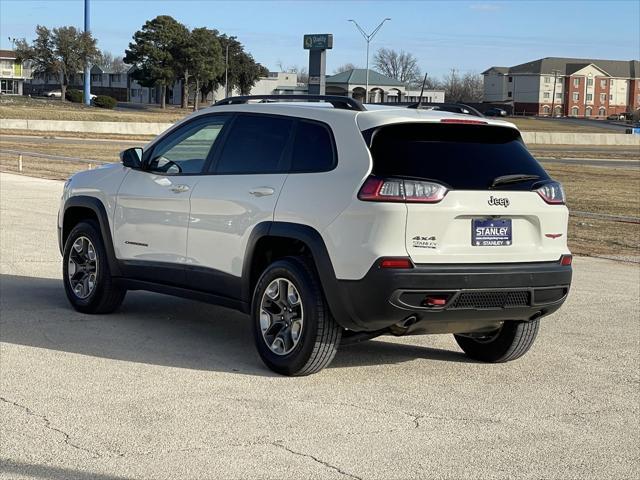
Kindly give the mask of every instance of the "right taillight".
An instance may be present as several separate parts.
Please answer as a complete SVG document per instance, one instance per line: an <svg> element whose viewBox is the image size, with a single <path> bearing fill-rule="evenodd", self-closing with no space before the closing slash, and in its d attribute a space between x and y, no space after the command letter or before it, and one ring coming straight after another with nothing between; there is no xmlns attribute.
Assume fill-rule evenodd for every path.
<svg viewBox="0 0 640 480"><path fill-rule="evenodd" d="M448 191L447 187L437 183L428 181L391 178L383 178L371 176L365 181L358 194L358 198L365 201L386 202L429 203L436 203L442 200Z"/></svg>
<svg viewBox="0 0 640 480"><path fill-rule="evenodd" d="M545 184L537 189L536 191L545 202L549 204L565 204L566 200L564 191L562 185L558 182L553 181Z"/></svg>

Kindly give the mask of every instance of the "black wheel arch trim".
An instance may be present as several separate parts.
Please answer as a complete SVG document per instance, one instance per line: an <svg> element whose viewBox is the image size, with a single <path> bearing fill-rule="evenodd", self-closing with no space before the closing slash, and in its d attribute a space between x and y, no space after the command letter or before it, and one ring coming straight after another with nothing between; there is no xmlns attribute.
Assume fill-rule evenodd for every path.
<svg viewBox="0 0 640 480"><path fill-rule="evenodd" d="M251 305L252 292L251 277L251 270L256 247L260 239L266 237L280 237L297 240L305 244L311 252L315 268L320 280L324 294L332 314L337 323L345 328L356 329L360 330L363 326L358 323L354 323L354 317L348 310L348 303L343 300L342 292L324 241L320 233L314 228L308 225L286 222L261 222L253 230L248 241L243 264L242 279L243 283L242 292L242 298L246 305Z"/></svg>
<svg viewBox="0 0 640 480"><path fill-rule="evenodd" d="M90 209L97 217L99 226L105 249L107 254L110 271L112 276L120 276L120 269L116 259L108 217L105 206L99 198L83 195L77 196L73 196L67 199L64 205L63 222L62 228L64 229L64 224L68 209L77 207ZM64 244L66 240L64 237L64 231L61 231L59 237L61 253L64 253Z"/></svg>

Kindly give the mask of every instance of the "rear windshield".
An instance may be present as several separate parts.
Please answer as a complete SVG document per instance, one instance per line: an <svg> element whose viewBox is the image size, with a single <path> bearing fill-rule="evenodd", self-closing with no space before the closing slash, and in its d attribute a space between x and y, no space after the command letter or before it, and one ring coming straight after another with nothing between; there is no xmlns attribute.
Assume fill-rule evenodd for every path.
<svg viewBox="0 0 640 480"><path fill-rule="evenodd" d="M440 182L454 189L467 189L476 190L489 188L496 177L516 174L537 175L540 179L502 185L495 188L514 190L530 189L533 184L549 178L546 172L527 150L517 130L511 128L482 125L451 125L420 123L410 123L387 126L363 132L365 138L371 138L371 151L373 159L373 174L386 177L391 176L423 178Z"/></svg>

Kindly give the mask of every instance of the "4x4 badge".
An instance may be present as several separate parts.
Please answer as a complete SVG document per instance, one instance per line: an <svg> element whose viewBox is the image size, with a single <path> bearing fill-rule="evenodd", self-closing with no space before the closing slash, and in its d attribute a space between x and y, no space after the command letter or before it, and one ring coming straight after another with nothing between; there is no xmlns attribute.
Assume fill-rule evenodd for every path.
<svg viewBox="0 0 640 480"><path fill-rule="evenodd" d="M490 196L488 203L491 206L501 206L508 207L510 203L508 198L503 197L501 198Z"/></svg>

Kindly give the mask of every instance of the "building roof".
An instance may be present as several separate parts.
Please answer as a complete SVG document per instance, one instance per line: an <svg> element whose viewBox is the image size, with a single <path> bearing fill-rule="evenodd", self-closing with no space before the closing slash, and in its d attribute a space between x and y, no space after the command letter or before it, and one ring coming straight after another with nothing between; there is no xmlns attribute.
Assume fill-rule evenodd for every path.
<svg viewBox="0 0 640 480"><path fill-rule="evenodd" d="M326 84L336 85L337 84L352 84L362 85L366 84L366 69L352 69L330 76L326 76ZM369 85L394 86L405 87L404 83L398 80L392 78L370 69L369 72Z"/></svg>
<svg viewBox="0 0 640 480"><path fill-rule="evenodd" d="M0 57L3 58L7 58L14 59L16 58L16 54L15 51L10 50L6 50L0 49Z"/></svg>
<svg viewBox="0 0 640 480"><path fill-rule="evenodd" d="M555 57L547 57L535 60L508 68L502 67L492 67L484 72L485 74L493 71L504 74L546 74L553 75L555 70L561 75L570 75L587 66L592 64L613 77L632 78L640 77L640 61L636 60L616 60L584 59Z"/></svg>

